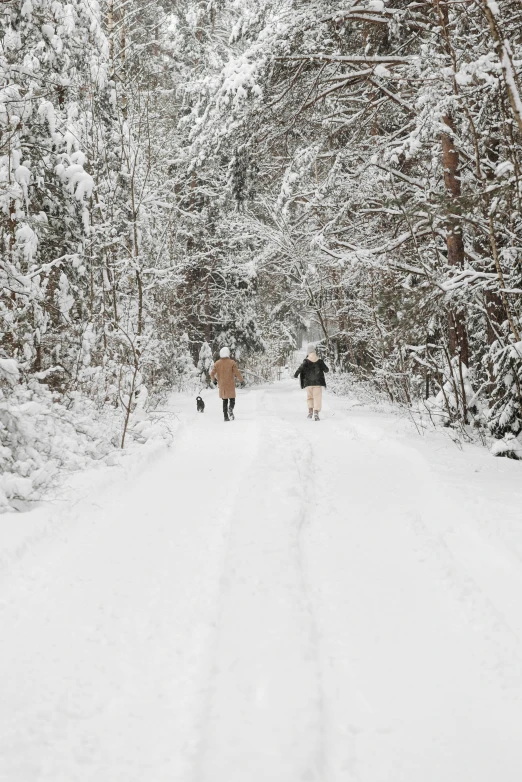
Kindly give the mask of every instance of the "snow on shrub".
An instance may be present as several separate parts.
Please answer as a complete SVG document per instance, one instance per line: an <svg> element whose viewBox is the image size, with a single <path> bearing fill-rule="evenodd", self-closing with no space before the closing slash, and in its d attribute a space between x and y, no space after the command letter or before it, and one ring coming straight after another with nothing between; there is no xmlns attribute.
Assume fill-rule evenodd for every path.
<svg viewBox="0 0 522 782"><path fill-rule="evenodd" d="M515 437L512 433L509 432L501 439L495 441L491 448L491 453L495 456L500 456L522 460L522 436Z"/></svg>
<svg viewBox="0 0 522 782"><path fill-rule="evenodd" d="M172 359L173 367L176 378L176 384L179 391L193 389L200 381L198 369L195 367L190 350L190 343L188 333L183 333L179 341L179 345Z"/></svg>
<svg viewBox="0 0 522 782"><path fill-rule="evenodd" d="M511 434L516 438L521 432L520 389L522 378L522 342L514 342L503 344L498 339L491 347L486 359L492 361L495 384L494 391L490 394L493 402L487 414L487 422L490 432L502 442L506 435Z"/></svg>
<svg viewBox="0 0 522 782"><path fill-rule="evenodd" d="M210 345L205 340L200 349L198 358L197 369L200 382L206 385L210 385L210 372L214 363Z"/></svg>
<svg viewBox="0 0 522 782"><path fill-rule="evenodd" d="M446 378L442 386L436 395L425 400L424 404L435 421L449 425L454 421L463 419L469 424L468 418L472 419L477 422L482 421L484 417L483 405L474 390L471 381L470 372L464 364L459 365L458 359L453 359L451 365L449 374L446 374Z"/></svg>
<svg viewBox="0 0 522 782"><path fill-rule="evenodd" d="M19 372L17 364L15 360L13 359L0 358L0 380L6 380L10 385L14 385L18 381L19 377Z"/></svg>
<svg viewBox="0 0 522 782"><path fill-rule="evenodd" d="M358 379L352 372L330 372L326 377L326 381L328 390L338 396L346 396L362 404L383 406L391 404L388 398L385 393L377 388L374 382Z"/></svg>
<svg viewBox="0 0 522 782"><path fill-rule="evenodd" d="M34 379L26 384L9 385L5 381L0 388L0 507L5 510L14 507L14 501L32 501L41 497L43 490L50 485L60 469L75 470L84 468L88 462L102 457L113 448L107 433L107 423L94 414L94 405L85 399L72 400L70 409L58 401L58 396Z"/></svg>
<svg viewBox="0 0 522 782"><path fill-rule="evenodd" d="M47 489L54 484L61 471L75 471L84 469L101 460L120 446L123 417L122 408L107 403L102 407L78 391L63 395L53 392L35 376L21 384L17 363L12 359L0 358L0 511L12 510L41 498ZM170 432L167 426L145 411L147 392L143 389L134 402L129 431L130 439L143 443L152 438L170 438Z"/></svg>

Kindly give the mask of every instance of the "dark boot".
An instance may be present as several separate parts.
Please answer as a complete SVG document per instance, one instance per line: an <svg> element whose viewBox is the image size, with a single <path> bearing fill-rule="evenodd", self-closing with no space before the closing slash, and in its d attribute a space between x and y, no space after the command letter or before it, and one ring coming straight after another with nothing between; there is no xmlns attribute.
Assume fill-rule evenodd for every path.
<svg viewBox="0 0 522 782"><path fill-rule="evenodd" d="M223 407L224 421L227 422L231 419L229 419L228 410L228 404L229 400L227 399L222 399Z"/></svg>
<svg viewBox="0 0 522 782"><path fill-rule="evenodd" d="M319 421L320 420L319 416L319 412L318 411L314 411L314 419L315 421Z"/></svg>
<svg viewBox="0 0 522 782"><path fill-rule="evenodd" d="M307 417L308 419L312 419L313 417L313 409L309 408L308 411L308 415Z"/></svg>
<svg viewBox="0 0 522 782"><path fill-rule="evenodd" d="M229 414L230 420L235 420L234 412L235 404L235 398L233 398L229 400Z"/></svg>

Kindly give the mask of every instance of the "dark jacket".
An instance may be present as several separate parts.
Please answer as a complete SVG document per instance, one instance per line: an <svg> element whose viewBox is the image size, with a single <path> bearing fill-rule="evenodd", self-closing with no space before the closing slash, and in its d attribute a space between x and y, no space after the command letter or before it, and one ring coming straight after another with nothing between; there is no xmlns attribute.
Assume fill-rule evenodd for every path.
<svg viewBox="0 0 522 782"><path fill-rule="evenodd" d="M306 358L295 373L294 377L300 377L301 389L310 386L321 386L326 387L326 383L324 373L330 371L322 359L319 359L314 362L307 358Z"/></svg>

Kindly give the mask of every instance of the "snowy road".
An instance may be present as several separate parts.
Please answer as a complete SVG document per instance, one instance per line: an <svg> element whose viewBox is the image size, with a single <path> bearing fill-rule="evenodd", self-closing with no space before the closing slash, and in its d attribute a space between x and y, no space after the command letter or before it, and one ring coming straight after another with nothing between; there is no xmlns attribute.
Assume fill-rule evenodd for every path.
<svg viewBox="0 0 522 782"><path fill-rule="evenodd" d="M236 421L224 426L213 394L202 417L189 412L177 443L131 480L114 471L114 483L70 509L70 517L25 544L0 579L0 782L494 782L519 782L522 777L522 478L520 463L492 459L484 450L470 447L461 452L443 435L414 436L402 420L373 413L328 396L321 423L306 421L304 399L291 380L239 395ZM1 523L25 524L23 516L10 516Z"/></svg>

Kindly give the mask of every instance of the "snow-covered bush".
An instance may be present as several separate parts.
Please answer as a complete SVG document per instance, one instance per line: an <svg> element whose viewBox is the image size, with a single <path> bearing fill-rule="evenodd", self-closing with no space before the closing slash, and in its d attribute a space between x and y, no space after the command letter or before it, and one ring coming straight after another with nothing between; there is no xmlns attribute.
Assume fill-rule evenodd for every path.
<svg viewBox="0 0 522 782"><path fill-rule="evenodd" d="M454 359L451 364L450 372L436 395L426 400L425 405L435 420L446 425L458 420L468 424L471 417L476 422L483 421L479 414L481 410L481 404L472 386L469 369Z"/></svg>
<svg viewBox="0 0 522 782"><path fill-rule="evenodd" d="M214 363L211 349L209 344L205 341L200 348L197 367L201 384L210 385L210 372Z"/></svg>
<svg viewBox="0 0 522 782"><path fill-rule="evenodd" d="M93 402L77 393L70 396L66 405L60 396L50 391L48 387L34 379L22 384L9 384L4 380L0 386L0 510L16 506L16 501L27 502L37 500L53 481L61 469L70 470L84 469L88 463L102 458L114 448L111 438L118 425L118 421L106 411L105 415L100 415Z"/></svg>
<svg viewBox="0 0 522 782"><path fill-rule="evenodd" d="M99 461L120 447L126 410L109 403L102 406L79 391L70 391L64 395L50 390L48 386L34 377L20 383L18 366L13 359L0 359L0 511L16 509L38 500L56 482L61 472L81 470ZM138 384L133 397L128 428L128 440L143 443L152 438L171 438L168 426L153 413L146 412L147 392L144 384Z"/></svg>
<svg viewBox="0 0 522 782"><path fill-rule="evenodd" d="M326 376L327 387L329 391L339 396L345 396L367 405L389 405L390 401L388 395L384 392L378 389L374 382L369 381L359 380L353 373L347 372L331 372Z"/></svg>
<svg viewBox="0 0 522 782"><path fill-rule="evenodd" d="M512 433L507 433L504 437L495 441L491 448L491 453L495 456L502 456L519 460L522 460L522 436L515 437Z"/></svg>
<svg viewBox="0 0 522 782"><path fill-rule="evenodd" d="M499 448L508 433L515 438L520 435L522 414L521 406L522 370L522 342L513 343L503 346L497 341L493 345L490 351L493 373L496 381L493 393L493 403L488 413L487 420L490 431L497 437L501 438Z"/></svg>
<svg viewBox="0 0 522 782"><path fill-rule="evenodd" d="M189 337L187 333L183 333L179 341L179 345L175 354L172 359L174 368L177 387L179 391L186 389L192 389L195 385L199 383L199 372L194 363L189 345Z"/></svg>

